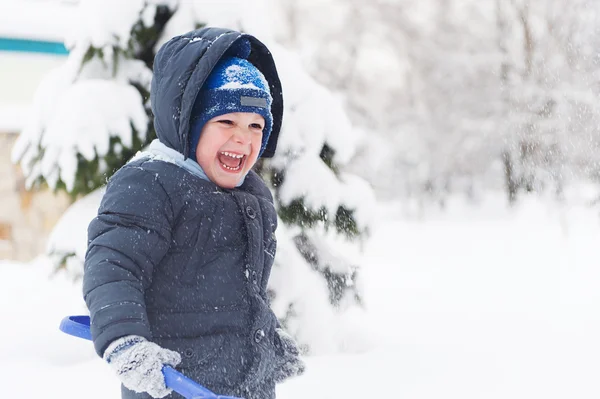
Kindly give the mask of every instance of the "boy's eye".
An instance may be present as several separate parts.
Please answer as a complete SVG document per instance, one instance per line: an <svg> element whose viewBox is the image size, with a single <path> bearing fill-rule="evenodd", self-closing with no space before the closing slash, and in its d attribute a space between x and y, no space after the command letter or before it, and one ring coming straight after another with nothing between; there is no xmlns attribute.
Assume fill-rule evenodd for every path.
<svg viewBox="0 0 600 399"><path fill-rule="evenodd" d="M228 125L232 125L234 124L232 120L222 119L223 120L218 120L219 123L222 123Z"/></svg>
<svg viewBox="0 0 600 399"><path fill-rule="evenodd" d="M263 130L263 126L260 124L258 123L254 123L249 126L253 129L258 129L262 131Z"/></svg>

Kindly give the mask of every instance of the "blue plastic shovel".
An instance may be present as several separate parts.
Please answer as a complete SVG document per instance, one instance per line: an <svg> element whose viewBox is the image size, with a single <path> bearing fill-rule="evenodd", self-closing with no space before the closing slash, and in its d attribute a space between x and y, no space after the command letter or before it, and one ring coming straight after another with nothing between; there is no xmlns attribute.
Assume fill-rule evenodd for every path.
<svg viewBox="0 0 600 399"><path fill-rule="evenodd" d="M165 380L166 386L188 399L242 399L237 397L218 395L185 376L171 367L165 365L162 370ZM70 335L89 340L92 340L90 329L90 320L89 316L67 316L61 321L60 330Z"/></svg>

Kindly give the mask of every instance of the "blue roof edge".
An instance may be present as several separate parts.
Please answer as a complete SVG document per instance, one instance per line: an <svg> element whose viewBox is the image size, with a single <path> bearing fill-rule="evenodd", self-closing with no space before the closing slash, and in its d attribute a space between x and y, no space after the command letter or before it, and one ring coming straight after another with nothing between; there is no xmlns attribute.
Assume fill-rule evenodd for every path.
<svg viewBox="0 0 600 399"><path fill-rule="evenodd" d="M48 54L62 56L66 56L70 53L63 43L59 42L36 40L0 37L0 52L13 52L36 53Z"/></svg>

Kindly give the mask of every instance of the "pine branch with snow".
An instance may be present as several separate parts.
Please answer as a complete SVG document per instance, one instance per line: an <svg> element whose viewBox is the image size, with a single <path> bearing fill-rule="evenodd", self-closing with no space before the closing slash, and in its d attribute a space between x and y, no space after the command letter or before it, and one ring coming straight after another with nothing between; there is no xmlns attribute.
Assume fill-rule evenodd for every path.
<svg viewBox="0 0 600 399"><path fill-rule="evenodd" d="M36 92L33 115L21 134L12 152L13 162L20 164L26 177L26 184L29 189L45 185L54 190L64 190L73 196L90 192L105 184L106 179L127 161L137 150L155 137L151 122L148 100L155 43L164 24L172 12L166 5L137 1L128 2L127 6L114 0L106 2L82 1L79 7L79 17L70 37L66 41L70 54L65 64L49 74Z"/></svg>

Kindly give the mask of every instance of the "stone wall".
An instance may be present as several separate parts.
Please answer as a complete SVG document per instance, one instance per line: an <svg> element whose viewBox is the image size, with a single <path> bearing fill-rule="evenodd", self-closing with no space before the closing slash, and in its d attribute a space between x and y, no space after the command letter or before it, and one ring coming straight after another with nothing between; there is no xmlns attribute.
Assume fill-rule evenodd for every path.
<svg viewBox="0 0 600 399"><path fill-rule="evenodd" d="M17 134L0 132L0 259L10 259L22 261L27 261L44 252L48 237L53 227L70 203L70 198L65 194L55 194L48 190L29 192L25 190L24 179L20 169L10 161L11 150L17 138Z"/></svg>

